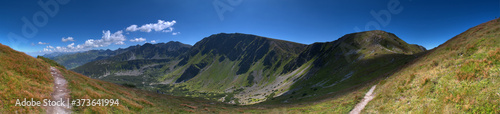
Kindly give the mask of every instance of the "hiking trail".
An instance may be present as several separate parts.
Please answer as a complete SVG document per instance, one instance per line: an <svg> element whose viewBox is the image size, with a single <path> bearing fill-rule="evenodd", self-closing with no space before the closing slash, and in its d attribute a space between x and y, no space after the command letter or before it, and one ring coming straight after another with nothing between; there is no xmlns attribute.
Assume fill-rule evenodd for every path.
<svg viewBox="0 0 500 114"><path fill-rule="evenodd" d="M375 85L373 86L372 86L370 90L366 93L364 98L362 99L360 103L356 104L355 108L348 114L360 114L361 110L363 110L369 101L370 101L376 96L373 93L373 92L376 87L376 85Z"/></svg>
<svg viewBox="0 0 500 114"><path fill-rule="evenodd" d="M67 82L58 69L54 67L50 67L51 71L51 75L53 76L54 80L54 90L51 94L51 100L59 101L62 99L64 103L64 106L48 106L45 108L47 108L46 112L49 114L70 114L71 112L71 107L68 101L70 92L67 88Z"/></svg>

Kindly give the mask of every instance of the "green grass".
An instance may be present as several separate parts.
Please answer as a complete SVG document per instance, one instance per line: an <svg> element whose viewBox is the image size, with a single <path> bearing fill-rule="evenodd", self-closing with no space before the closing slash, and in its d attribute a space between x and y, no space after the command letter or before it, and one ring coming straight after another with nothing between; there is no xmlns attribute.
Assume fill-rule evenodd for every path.
<svg viewBox="0 0 500 114"><path fill-rule="evenodd" d="M380 89L376 89L377 97L367 105L365 113L441 113L500 113L500 94L499 92L500 84L497 83L500 81L499 73L500 65L498 61L500 60L500 25L498 19L480 25L469 30L455 37L431 51L417 60L411 65L394 74L384 81L384 84L380 84Z"/></svg>

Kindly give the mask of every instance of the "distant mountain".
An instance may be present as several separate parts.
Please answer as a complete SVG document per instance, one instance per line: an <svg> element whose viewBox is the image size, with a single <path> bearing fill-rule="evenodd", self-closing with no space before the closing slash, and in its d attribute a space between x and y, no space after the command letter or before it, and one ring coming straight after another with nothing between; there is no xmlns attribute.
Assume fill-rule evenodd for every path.
<svg viewBox="0 0 500 114"><path fill-rule="evenodd" d="M123 49L111 50L93 50L81 52L71 53L62 53L58 52L42 55L45 57L54 60L60 64L64 66L69 69L72 69L92 61L107 59L107 58L117 56L115 55L119 55L123 58L116 57L113 59L135 59L133 58L126 58L129 57L136 57L133 55L129 55L135 53L139 55L143 55L143 53L141 52L135 52L122 55L121 56L120 54L131 51L136 51L138 50L136 49L141 47L141 45L137 45L135 46L131 46L127 48ZM167 43L163 43L153 44L147 43L144 45L153 45L156 47L164 48L168 48L171 50L175 48L175 47L168 47ZM156 53L157 50L152 49L154 50L145 50L145 54L154 54L150 52L152 51ZM177 47L190 47L190 45L184 44L179 44ZM152 55L146 55L146 58L153 58L156 56ZM174 42L172 41L168 43L170 43L175 44L180 42ZM157 58L160 57L161 56L157 56ZM160 53L164 53L162 52L157 52Z"/></svg>
<svg viewBox="0 0 500 114"><path fill-rule="evenodd" d="M49 58L53 58L59 56L68 55L69 54L73 54L77 52L52 52L54 53L44 54L43 57Z"/></svg>
<svg viewBox="0 0 500 114"><path fill-rule="evenodd" d="M56 53L42 55L45 57L53 60L69 69L75 68L86 63L97 60L103 59L108 57L113 56L121 52L122 51L112 51L108 49L109 50L92 50L83 52L69 53L60 54L56 52Z"/></svg>
<svg viewBox="0 0 500 114"><path fill-rule="evenodd" d="M180 43L171 41L172 42L153 44L147 43L143 45L132 46L125 49L123 49L127 51L124 51L119 54L98 60L93 61L85 64L72 70L93 78L97 78L108 81L116 83L124 83L138 85L146 85L153 81L156 82L156 78L168 72L172 69L171 67L175 66L179 61L180 56L185 55L191 47L190 45Z"/></svg>
<svg viewBox="0 0 500 114"><path fill-rule="evenodd" d="M185 44L178 42L171 41L167 43L162 43L154 44L146 43L143 45L132 46L125 49L126 50L119 54L110 58L109 59L117 61L138 60L143 59L165 59L174 58L179 56L187 52L191 46L187 44Z"/></svg>

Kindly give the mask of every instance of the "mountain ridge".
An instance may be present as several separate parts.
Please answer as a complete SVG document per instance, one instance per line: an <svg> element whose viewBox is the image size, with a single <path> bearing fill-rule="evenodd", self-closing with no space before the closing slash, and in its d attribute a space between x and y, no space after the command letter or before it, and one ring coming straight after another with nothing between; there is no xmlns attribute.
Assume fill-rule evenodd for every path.
<svg viewBox="0 0 500 114"><path fill-rule="evenodd" d="M235 33L228 34L224 33L215 34L204 38L191 47L184 53L170 59L160 59L153 61L129 59L142 54L132 55L124 53L126 57L118 58L114 57L89 63L73 70L92 77L120 84L133 84L141 87L152 86L157 89L148 89L155 91L162 91L176 95L188 95L202 96L198 93L208 92L216 95L207 98L214 99L221 94L229 95L229 98L225 98L226 102L252 104L297 91L301 88L313 86L309 84L295 84L313 78L309 83L320 83L330 84L329 88L347 79L344 75L358 75L354 69L360 69L351 64L367 65L374 62L364 60L373 58L378 54L382 55L389 54L402 54L393 56L391 60L382 60L391 63L395 61L410 59L409 55L425 51L421 46L406 43L393 34L382 31L369 31L357 33L348 34L332 42L316 43L308 45L249 34ZM328 81L316 80L331 71L322 67L338 69L345 69L336 73L334 77L330 77ZM173 89L190 90L181 93L172 91ZM108 61L123 61L118 64ZM374 76L368 76L367 80L371 80ZM141 46L148 47L149 43ZM392 67L397 67L403 64L399 64ZM382 69L369 67L369 69ZM96 71L102 72L96 75ZM395 57L402 56L402 58Z"/></svg>
<svg viewBox="0 0 500 114"><path fill-rule="evenodd" d="M105 50L102 49L98 50L92 50L80 52L68 53L63 53L59 54L58 52L54 52L53 54L48 54L42 55L45 57L54 60L69 69L72 69L82 65L89 62L109 58L109 57L118 55L132 50L135 48L141 47L141 45L134 45L136 46L132 46L125 48L121 48L114 50L107 49ZM153 44L153 45L161 47L163 45L180 43L180 42L176 41L169 41L171 42ZM184 46L185 47L191 47L190 45L181 43L182 44L176 44L178 45L182 45L178 47L180 47ZM147 44L151 44L149 43L144 43Z"/></svg>

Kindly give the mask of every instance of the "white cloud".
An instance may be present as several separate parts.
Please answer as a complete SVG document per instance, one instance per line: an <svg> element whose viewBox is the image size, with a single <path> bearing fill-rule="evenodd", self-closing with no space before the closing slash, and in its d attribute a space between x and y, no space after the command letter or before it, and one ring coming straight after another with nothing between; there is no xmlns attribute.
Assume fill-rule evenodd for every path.
<svg viewBox="0 0 500 114"><path fill-rule="evenodd" d="M156 43L156 40L151 40L153 41L149 41L152 43Z"/></svg>
<svg viewBox="0 0 500 114"><path fill-rule="evenodd" d="M103 40L103 42L107 45L105 46L110 45L106 43L124 44L123 40L124 41L126 41L124 34L123 36L123 31L120 31L122 30L116 32L112 34L111 34L109 30L107 31L103 31L103 36L101 40Z"/></svg>
<svg viewBox="0 0 500 114"><path fill-rule="evenodd" d="M60 40L62 40L62 42L73 41L74 41L74 38L73 37L69 37L65 38L64 37Z"/></svg>
<svg viewBox="0 0 500 114"><path fill-rule="evenodd" d="M180 34L180 32L173 32L172 35L176 35Z"/></svg>
<svg viewBox="0 0 500 114"><path fill-rule="evenodd" d="M103 31L103 35L101 39L96 40L92 39L87 40L84 44L78 45L77 44L77 48L83 48L81 49L91 48L95 48L108 46L112 44L116 44L120 45L125 43L123 42L126 41L124 34L123 36L123 31L118 31L112 34L111 33L109 30L107 31Z"/></svg>
<svg viewBox="0 0 500 114"><path fill-rule="evenodd" d="M139 28L137 28L137 25L132 25L128 27L127 26L126 31L133 31L131 32L139 30Z"/></svg>
<svg viewBox="0 0 500 114"><path fill-rule="evenodd" d="M114 44L121 45L126 43L123 42L127 40L126 39L121 30L114 33L111 33L108 29L107 31L103 31L103 35L101 39L96 40L92 39L88 39L84 44L80 44L75 46L74 42L70 44L65 47L62 47L58 46L54 48L52 47L51 49L50 47L44 48L44 52L72 52L88 50L94 48L109 46L109 45Z"/></svg>
<svg viewBox="0 0 500 114"><path fill-rule="evenodd" d="M39 45L45 45L50 43L41 42L38 42Z"/></svg>
<svg viewBox="0 0 500 114"><path fill-rule="evenodd" d="M76 45L72 43L66 46L58 46L56 47L48 46L42 50L45 52L71 52L84 51L89 50L93 48L105 47L113 44L118 45L125 45L124 41L126 41L126 39L122 30L112 33L108 30L107 31L103 31L103 34L101 39L89 39L84 42L86 43ZM126 28L125 31L136 32L134 31L149 32L153 31L160 32L171 32L174 30L173 25L175 25L176 21L174 20L170 21L158 20L158 22L157 23L153 23L145 24L140 26L136 25L132 25ZM64 38L64 36L61 40L62 42L75 41L73 37L68 37ZM147 40L144 38L136 38L129 41L134 42L144 42ZM38 42L38 44L43 45L47 44L49 43ZM177 35L181 33L180 32L174 32L173 35ZM156 43L156 41L152 39L151 43ZM32 45L36 45L33 42Z"/></svg>
<svg viewBox="0 0 500 114"><path fill-rule="evenodd" d="M67 47L71 49L73 49L75 44L73 43L72 43L67 46Z"/></svg>
<svg viewBox="0 0 500 114"><path fill-rule="evenodd" d="M151 23L143 25L139 27L137 26L139 25L132 25L126 28L126 31L136 32L135 31L149 32L154 31L152 30L159 32L157 31L166 32L171 32L173 31L173 27L172 26L177 22L174 20L170 21L158 20L158 23Z"/></svg>
<svg viewBox="0 0 500 114"><path fill-rule="evenodd" d="M129 40L132 42L142 42L146 41L146 39L141 37L142 38L137 38Z"/></svg>

